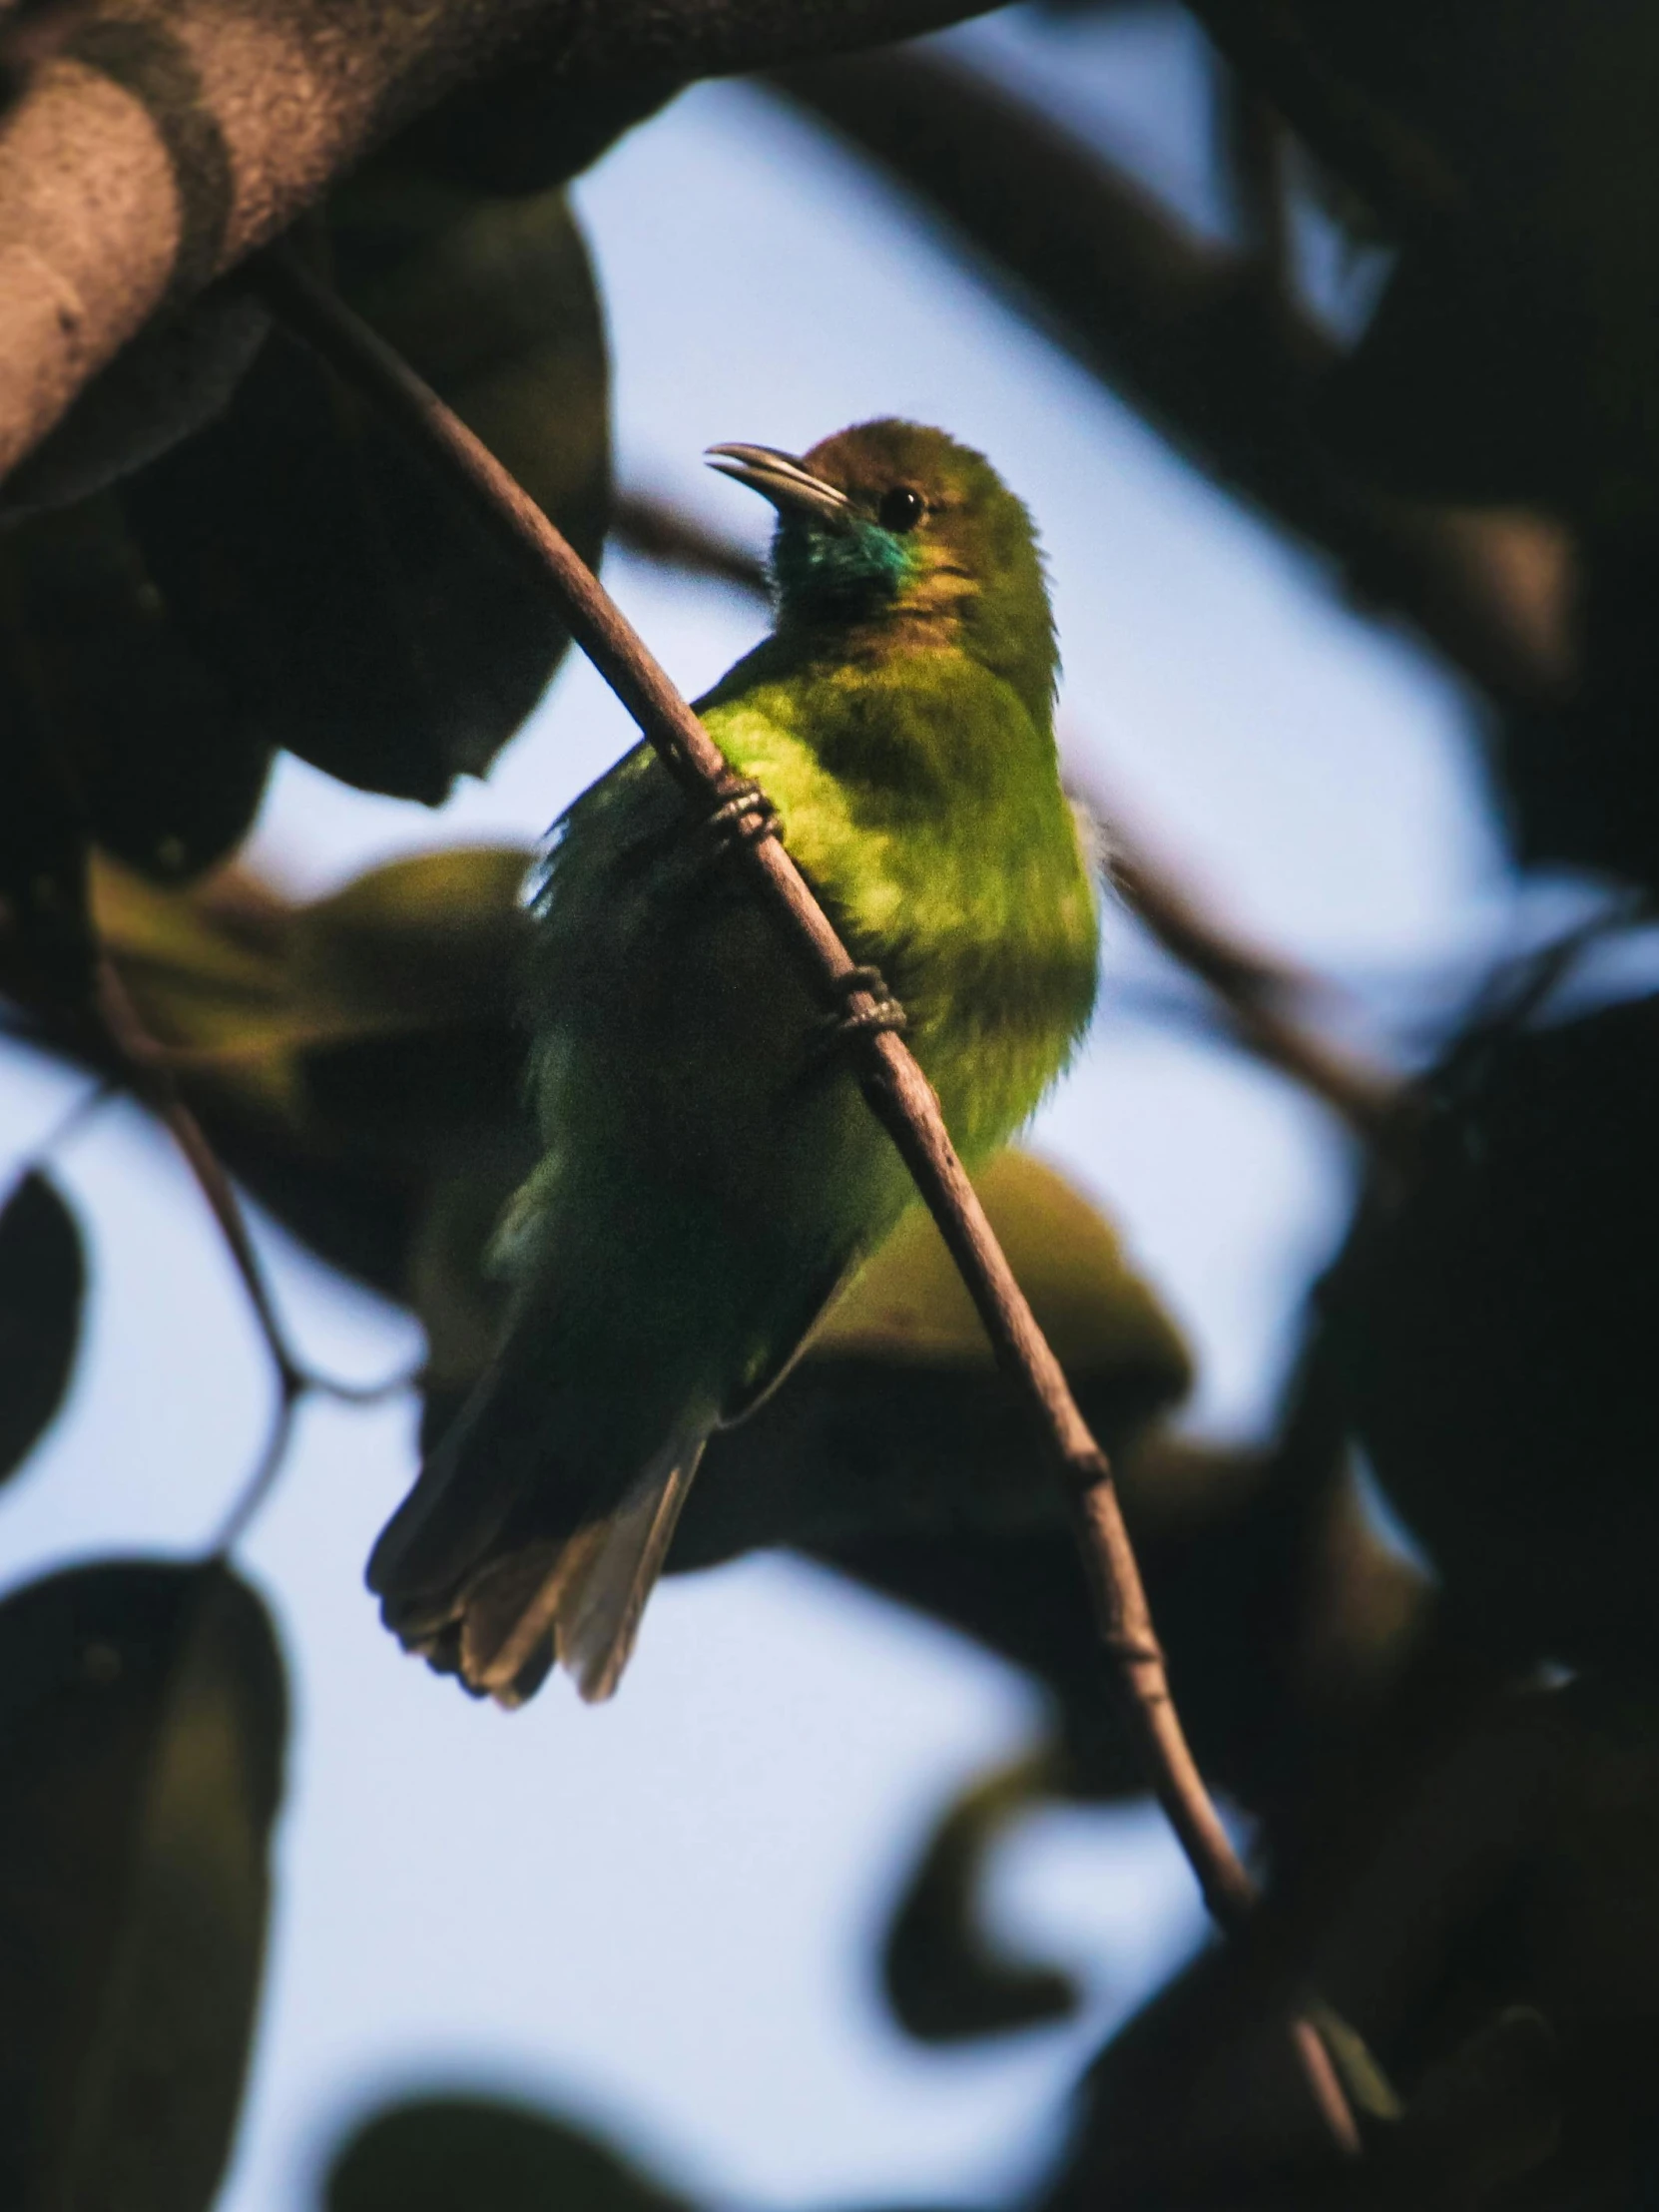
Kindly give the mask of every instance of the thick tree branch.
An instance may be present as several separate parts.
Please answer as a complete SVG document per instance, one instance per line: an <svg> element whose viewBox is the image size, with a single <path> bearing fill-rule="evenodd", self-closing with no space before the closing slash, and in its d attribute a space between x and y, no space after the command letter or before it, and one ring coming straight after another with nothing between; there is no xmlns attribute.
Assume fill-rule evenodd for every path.
<svg viewBox="0 0 1659 2212"><path fill-rule="evenodd" d="M914 34L978 12L992 0L69 0L21 26L4 54L13 97L0 125L0 470L3 477L60 418L83 385L164 302L188 296L286 226L378 139L497 58L515 38L534 36L538 64L574 86L645 77L694 79Z"/></svg>
<svg viewBox="0 0 1659 2212"><path fill-rule="evenodd" d="M1061 342L1216 480L1336 559L1350 593L1363 604L1400 614L1497 700L1535 703L1558 694L1570 677L1568 565L1564 537L1539 517L1437 510L1371 491L1345 470L1312 430L1311 398L1337 351L1323 328L1287 305L1258 255L1235 253L1194 236L1129 177L1032 106L968 69L913 50L819 63L774 74L775 87L844 136L944 218L1029 304L1034 301Z"/></svg>

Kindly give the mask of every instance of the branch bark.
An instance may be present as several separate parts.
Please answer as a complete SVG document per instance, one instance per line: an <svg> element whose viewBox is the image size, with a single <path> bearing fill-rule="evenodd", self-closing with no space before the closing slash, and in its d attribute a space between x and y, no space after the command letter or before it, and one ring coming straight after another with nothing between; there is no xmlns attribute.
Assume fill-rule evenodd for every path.
<svg viewBox="0 0 1659 2212"><path fill-rule="evenodd" d="M1373 491L1347 471L1314 432L1310 402L1338 350L1325 329L1284 301L1258 255L1233 253L1186 230L1135 181L1031 105L975 72L918 52L891 52L775 71L773 86L842 136L943 217L1083 364L1128 400L1208 475L1335 559L1350 594L1364 606L1400 614L1498 701L1535 705L1560 695L1571 678L1569 565L1565 535L1541 517L1432 508Z"/></svg>
<svg viewBox="0 0 1659 2212"><path fill-rule="evenodd" d="M1104 1638L1121 1668L1164 1796L1218 1920L1234 1925L1253 1901L1252 1885L1215 1816L1181 1738L1107 1464L1082 1420L1057 1363L1039 1332L949 1140L935 1096L907 1047L890 1031L876 1031L859 1040L860 1076L873 1110L891 1133L950 1248L999 1356L1028 1400L1070 1494L1080 1497ZM475 437L383 341L289 256L272 256L261 263L257 278L267 302L401 425L506 530L558 598L574 635L687 794L713 808L725 795L731 772L725 758L612 600L547 518ZM845 985L857 967L780 839L749 841L743 852L827 1003L869 1018L878 1010L874 992Z"/></svg>
<svg viewBox="0 0 1659 2212"><path fill-rule="evenodd" d="M935 1094L906 1045L889 1030L873 1030L854 1045L864 1098L897 1147L970 1293L1000 1364L1025 1400L1075 1516L1100 1636L1114 1667L1144 1772L1189 1860L1211 1913L1223 1929L1237 1933L1251 1917L1258 1894L1211 1801L1182 1730L1108 1461L1087 1427L952 1146ZM266 302L403 428L506 534L556 596L573 635L687 794L712 809L726 797L732 776L726 759L602 586L522 488L394 351L290 255L271 255L259 265L257 279ZM847 987L857 966L779 838L748 841L745 857L825 1001L854 1019L876 1016L880 1003L871 989ZM1291 2026L1312 2091L1342 2147L1358 2147L1356 2126L1319 2035L1300 2019Z"/></svg>
<svg viewBox="0 0 1659 2212"><path fill-rule="evenodd" d="M3 477L60 418L83 385L160 306L190 295L280 231L373 144L528 35L536 39L538 63L574 86L649 76L687 81L922 32L979 12L994 0L69 0L18 28L4 55L12 98L0 126L0 473Z"/></svg>

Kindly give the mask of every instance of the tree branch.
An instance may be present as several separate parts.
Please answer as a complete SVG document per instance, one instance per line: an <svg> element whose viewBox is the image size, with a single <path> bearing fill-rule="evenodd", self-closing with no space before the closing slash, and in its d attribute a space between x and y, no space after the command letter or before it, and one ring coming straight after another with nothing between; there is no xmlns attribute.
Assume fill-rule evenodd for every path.
<svg viewBox="0 0 1659 2212"><path fill-rule="evenodd" d="M1338 350L1324 329L1281 298L1259 256L1219 248L1187 231L1136 182L1031 105L974 72L921 53L895 51L774 72L774 86L856 146L947 221L1029 307L1034 301L1060 343L1148 418L1208 475L1333 557L1359 603L1403 615L1456 665L1501 702L1536 704L1559 694L1571 676L1566 538L1540 516L1433 509L1373 491L1349 474L1313 432L1310 402Z"/></svg>
<svg viewBox="0 0 1659 2212"><path fill-rule="evenodd" d="M997 1352L1030 1405L1071 1495L1080 1496L1102 1629L1142 1718L1143 1740L1156 1754L1157 1777L1217 1918L1231 1926L1249 1906L1253 1890L1193 1771L1162 1678L1162 1666L1106 1462L1082 1420L1057 1363L1039 1332L949 1140L935 1096L910 1052L894 1034L878 1031L860 1040L860 1078L873 1109L894 1138L956 1261ZM291 257L272 255L259 264L257 279L268 303L400 424L507 530L557 596L573 634L687 794L711 807L720 804L732 775L727 761L615 604L542 512L463 424L377 335ZM753 840L742 849L825 1001L869 1017L879 1003L873 991L846 986L857 967L780 839Z"/></svg>
<svg viewBox="0 0 1659 2212"><path fill-rule="evenodd" d="M162 305L188 297L282 229L379 140L525 37L535 37L538 64L574 86L645 77L692 80L925 31L979 12L993 0L68 0L18 26L3 55L13 97L0 124L0 473L8 473L64 413L83 385Z"/></svg>
<svg viewBox="0 0 1659 2212"><path fill-rule="evenodd" d="M1250 1918L1257 1895L1206 1790L1182 1730L1108 1461L1088 1429L951 1144L935 1094L917 1062L896 1035L876 1029L857 1040L858 1074L865 1099L896 1145L958 1268L1003 1370L1023 1396L1075 1515L1101 1639L1113 1663L1144 1771L1186 1853L1212 1915L1234 1932ZM273 255L259 266L257 281L269 305L410 434L505 532L555 594L569 629L683 789L704 805L717 806L730 790L731 770L722 753L600 584L524 490L392 349L292 257ZM751 840L742 850L807 971L826 999L855 1017L875 1015L879 1001L870 989L848 987L857 967L780 839ZM1311 2088L1345 2147L1356 2141L1352 2118L1323 2052L1307 2069Z"/></svg>
<svg viewBox="0 0 1659 2212"><path fill-rule="evenodd" d="M732 585L764 600L770 592L765 564L742 545L670 503L624 486L613 496L610 531L637 556Z"/></svg>
<svg viewBox="0 0 1659 2212"><path fill-rule="evenodd" d="M1129 836L1116 815L1107 815L1108 867L1113 882L1129 907L1159 944L1214 992L1238 1041L1264 1064L1276 1068L1326 1104L1368 1145L1383 1145L1396 1129L1407 1086L1393 1073L1334 1043L1297 1013L1298 1002L1309 995L1309 981L1281 961L1241 942L1173 872Z"/></svg>

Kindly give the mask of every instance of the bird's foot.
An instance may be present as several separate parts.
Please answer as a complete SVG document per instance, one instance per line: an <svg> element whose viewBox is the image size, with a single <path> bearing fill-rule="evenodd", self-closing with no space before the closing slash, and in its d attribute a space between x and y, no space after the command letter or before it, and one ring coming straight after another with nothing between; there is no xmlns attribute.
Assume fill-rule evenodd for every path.
<svg viewBox="0 0 1659 2212"><path fill-rule="evenodd" d="M745 846L783 834L777 813L759 785L750 779L730 777L722 781L720 802L698 827L699 843L712 841L713 850L707 857L720 858Z"/></svg>
<svg viewBox="0 0 1659 2212"><path fill-rule="evenodd" d="M834 990L842 1009L829 1016L817 1032L812 1058L817 1063L830 1059L846 1046L881 1032L901 1034L908 1024L905 1009L889 989L879 969L870 965L853 965L835 979ZM871 1002L858 1007L849 1002L861 997Z"/></svg>

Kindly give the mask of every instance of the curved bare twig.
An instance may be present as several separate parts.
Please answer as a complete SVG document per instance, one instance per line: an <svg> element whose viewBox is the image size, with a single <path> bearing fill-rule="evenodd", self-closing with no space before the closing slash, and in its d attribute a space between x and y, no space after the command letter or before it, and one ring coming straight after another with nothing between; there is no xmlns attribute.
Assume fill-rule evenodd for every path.
<svg viewBox="0 0 1659 2212"><path fill-rule="evenodd" d="M1188 1858L1213 1917L1230 1932L1245 1926L1258 1896L1201 1778L1181 1725L1108 1461L1090 1432L951 1144L936 1097L915 1059L891 1029L870 1028L853 1047L865 1101L891 1137L944 1239L1005 1373L1025 1400L1075 1516L1101 1640L1113 1664L1144 1772ZM482 444L384 341L291 256L270 256L259 266L258 282L268 303L403 428L507 535L557 597L569 629L679 783L701 801L719 803L731 781L726 759L624 616L552 523ZM849 986L859 970L779 837L748 841L743 853L816 987L854 1021L877 1011L874 991ZM1323 2043L1299 2021L1294 2030L1309 2084L1337 2140L1348 2150L1359 2144L1355 2124Z"/></svg>

